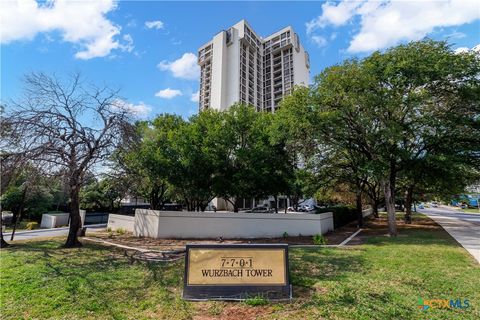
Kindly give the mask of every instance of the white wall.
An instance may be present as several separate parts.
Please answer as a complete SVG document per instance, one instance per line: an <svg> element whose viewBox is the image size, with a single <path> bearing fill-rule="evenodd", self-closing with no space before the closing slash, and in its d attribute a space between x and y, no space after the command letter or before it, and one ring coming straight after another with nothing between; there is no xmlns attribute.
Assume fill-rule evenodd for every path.
<svg viewBox="0 0 480 320"><path fill-rule="evenodd" d="M47 213L42 215L42 219L41 221L40 228L54 228L56 227L68 225L69 219L69 213Z"/></svg>
<svg viewBox="0 0 480 320"><path fill-rule="evenodd" d="M123 229L130 232L134 232L134 221L135 217L131 216L113 214L109 214L108 222L107 224L107 228L111 228L112 230Z"/></svg>
<svg viewBox="0 0 480 320"><path fill-rule="evenodd" d="M305 51L301 43L298 53L295 48L293 51L294 76L294 85L307 86L309 85L310 71L306 64L306 60ZM294 39L292 36L292 42Z"/></svg>
<svg viewBox="0 0 480 320"><path fill-rule="evenodd" d="M226 76L227 56L225 40L226 36L224 30L216 35L213 39L213 53L211 67L211 84L210 105L212 109L223 111L225 101L226 91Z"/></svg>
<svg viewBox="0 0 480 320"><path fill-rule="evenodd" d="M69 225L69 218L70 214L68 213L47 213L42 215L42 219L41 221L40 228L52 228L64 226ZM79 212L81 220L81 227L83 227L85 221L86 211L87 210L80 210Z"/></svg>
<svg viewBox="0 0 480 320"><path fill-rule="evenodd" d="M204 213L169 211L158 211L143 209L136 209L134 224L134 235L155 238L215 238L219 237L230 238L282 237L285 232L292 236L323 234L333 229L333 218L332 213L314 214L282 214L226 213Z"/></svg>
<svg viewBox="0 0 480 320"><path fill-rule="evenodd" d="M41 221L40 228L54 228L56 224L56 216L48 214L43 214L42 217Z"/></svg>
<svg viewBox="0 0 480 320"><path fill-rule="evenodd" d="M365 209L361 212L363 213L363 217L367 217L373 213L373 208L367 208L369 209Z"/></svg>

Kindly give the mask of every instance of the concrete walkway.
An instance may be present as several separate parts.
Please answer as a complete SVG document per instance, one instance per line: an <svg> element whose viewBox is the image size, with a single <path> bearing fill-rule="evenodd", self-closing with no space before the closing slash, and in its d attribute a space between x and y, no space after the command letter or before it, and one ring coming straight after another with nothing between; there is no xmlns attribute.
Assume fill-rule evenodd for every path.
<svg viewBox="0 0 480 320"><path fill-rule="evenodd" d="M19 231L15 233L13 241L22 240L28 240L36 238L52 237L63 236L68 235L69 227L60 227L62 228L44 229L39 229L28 231ZM96 224L94 225L86 225L87 231L92 230L96 230L106 228L107 224ZM10 232L4 233L4 237L7 242L9 242L11 233Z"/></svg>
<svg viewBox="0 0 480 320"><path fill-rule="evenodd" d="M460 214L450 209L443 207L438 208L431 208L423 210L418 210L422 213L426 214L428 216L441 226L458 242L480 263L480 215L473 214L469 215L464 213Z"/></svg>

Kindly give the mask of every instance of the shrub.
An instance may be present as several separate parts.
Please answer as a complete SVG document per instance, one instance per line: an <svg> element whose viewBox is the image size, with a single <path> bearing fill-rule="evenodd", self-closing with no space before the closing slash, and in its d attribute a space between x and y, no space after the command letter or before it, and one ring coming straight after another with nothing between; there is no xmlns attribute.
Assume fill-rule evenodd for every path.
<svg viewBox="0 0 480 320"><path fill-rule="evenodd" d="M30 222L26 224L26 229L29 230L33 230L38 228L38 222Z"/></svg>
<svg viewBox="0 0 480 320"><path fill-rule="evenodd" d="M352 207L342 206L332 206L334 207L330 207L318 209L316 211L317 214L328 212L332 212L333 214L334 228L336 229L341 227L353 221L356 221L357 219L356 209Z"/></svg>
<svg viewBox="0 0 480 320"><path fill-rule="evenodd" d="M313 236L313 243L316 245L325 245L327 244L327 240L325 238L322 234L317 234Z"/></svg>
<svg viewBox="0 0 480 320"><path fill-rule="evenodd" d="M289 234L286 232L283 233L283 238L285 238L289 237Z"/></svg>
<svg viewBox="0 0 480 320"><path fill-rule="evenodd" d="M268 300L265 298L261 296L254 296L256 297L252 297L245 300L245 304L249 305L250 306L260 306L268 304Z"/></svg>
<svg viewBox="0 0 480 320"><path fill-rule="evenodd" d="M117 234L122 235L126 233L126 230L123 228L119 228L117 229L116 230Z"/></svg>
<svg viewBox="0 0 480 320"><path fill-rule="evenodd" d="M112 230L112 228L111 227L107 227L106 231L109 232L113 231Z"/></svg>

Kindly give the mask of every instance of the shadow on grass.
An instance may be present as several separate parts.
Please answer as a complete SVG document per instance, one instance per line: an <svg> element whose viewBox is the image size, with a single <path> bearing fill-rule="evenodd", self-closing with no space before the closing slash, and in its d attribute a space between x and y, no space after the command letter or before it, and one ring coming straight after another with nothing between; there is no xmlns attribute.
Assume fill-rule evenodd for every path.
<svg viewBox="0 0 480 320"><path fill-rule="evenodd" d="M291 281L293 285L307 287L311 287L319 281L335 281L346 277L349 272L357 272L361 270L364 262L361 255L362 249L350 250L331 249L319 248L310 248L306 249L297 249L291 250L290 259Z"/></svg>
<svg viewBox="0 0 480 320"><path fill-rule="evenodd" d="M397 237L390 237L386 232L385 234L371 233L367 231L360 235L363 243L377 246L392 245L432 245L452 247L458 247L460 246L456 240L449 235L446 231L441 228L433 228L414 227L410 228L399 228Z"/></svg>
<svg viewBox="0 0 480 320"><path fill-rule="evenodd" d="M49 279L48 285L61 291L65 291L67 300L73 305L80 297L83 305L80 309L97 312L101 311L113 318L122 318L118 301L124 300L127 304L132 301L144 301L149 294L165 287L168 296L168 287L180 285L183 267L182 261L168 264L138 263L131 260L125 251L88 243L80 248L67 249L60 247L60 242L53 240L16 243L2 250L2 255L11 255L11 261L18 264L35 266L36 273L27 275L33 280L40 278ZM101 297L102 303L94 303ZM48 302L43 308L49 309Z"/></svg>
<svg viewBox="0 0 480 320"><path fill-rule="evenodd" d="M388 235L388 224L386 214L380 214L380 218L371 218L367 220L364 229L351 244L368 244L382 246L391 244L400 245L436 245L452 247L459 247L458 242L453 238L439 225L427 216L416 213L412 215L412 224L405 224L403 218L405 213L397 213L396 217L398 234L395 238Z"/></svg>

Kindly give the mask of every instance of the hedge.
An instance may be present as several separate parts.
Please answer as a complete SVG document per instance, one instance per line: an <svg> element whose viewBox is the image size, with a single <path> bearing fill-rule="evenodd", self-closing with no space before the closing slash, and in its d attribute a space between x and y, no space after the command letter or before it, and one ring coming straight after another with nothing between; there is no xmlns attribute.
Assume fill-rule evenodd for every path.
<svg viewBox="0 0 480 320"><path fill-rule="evenodd" d="M357 221L357 216L356 209L353 207L341 206L332 206L334 207L321 208L317 209L316 212L318 214L328 212L332 212L333 214L334 228L336 229L341 227L353 221Z"/></svg>

